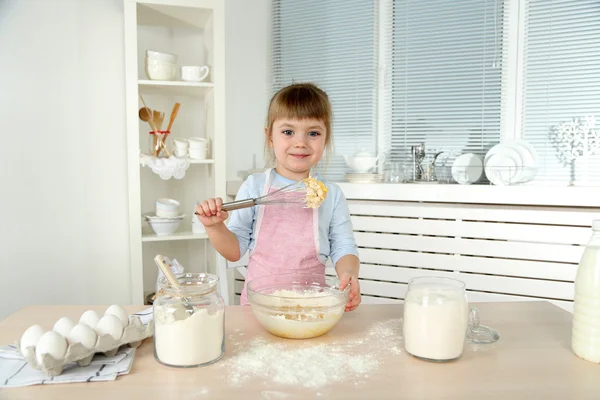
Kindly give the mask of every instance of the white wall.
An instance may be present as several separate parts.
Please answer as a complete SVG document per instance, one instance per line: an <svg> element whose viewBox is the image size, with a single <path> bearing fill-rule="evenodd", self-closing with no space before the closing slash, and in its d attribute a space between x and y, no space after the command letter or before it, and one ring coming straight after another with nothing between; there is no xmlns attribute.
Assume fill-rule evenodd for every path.
<svg viewBox="0 0 600 400"><path fill-rule="evenodd" d="M226 70L227 166L227 180L239 179L238 171L264 167L264 129L268 104L271 96L270 69L271 0L226 0Z"/></svg>
<svg viewBox="0 0 600 400"><path fill-rule="evenodd" d="M123 0L0 0L0 119L2 123L0 168L2 224L0 231L0 273L0 319L28 304L87 304L130 303L128 238L126 142L124 109ZM269 52L270 0L226 0L228 177L236 178L238 170L251 168L254 153L262 168L262 131L269 94Z"/></svg>
<svg viewBox="0 0 600 400"><path fill-rule="evenodd" d="M49 0L4 0L0 5L0 89L0 119L2 123L3 150L0 159L2 227L0 231L1 266L0 291L0 318L28 304L88 304L129 302L126 167L124 105L123 40L123 6L120 0L87 1Z"/></svg>

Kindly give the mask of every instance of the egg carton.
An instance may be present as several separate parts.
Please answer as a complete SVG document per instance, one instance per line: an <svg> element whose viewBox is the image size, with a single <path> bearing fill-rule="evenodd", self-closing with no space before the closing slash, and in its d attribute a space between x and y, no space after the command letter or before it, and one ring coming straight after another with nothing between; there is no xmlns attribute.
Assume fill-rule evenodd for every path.
<svg viewBox="0 0 600 400"><path fill-rule="evenodd" d="M80 366L84 367L90 364L95 354L101 353L108 357L114 356L122 345L128 345L133 348L140 346L143 340L153 335L154 331L154 327L153 323L143 324L139 316L131 316L129 325L124 329L120 340L115 340L110 334L99 335L95 345L91 350L79 343L68 344L67 350L65 356L60 359L56 359L49 354L43 354L41 365L36 358L35 346L26 347L23 352L26 361L33 369L40 370L50 376L57 376L62 373L66 365L75 362ZM20 349L20 342L16 342L16 346Z"/></svg>

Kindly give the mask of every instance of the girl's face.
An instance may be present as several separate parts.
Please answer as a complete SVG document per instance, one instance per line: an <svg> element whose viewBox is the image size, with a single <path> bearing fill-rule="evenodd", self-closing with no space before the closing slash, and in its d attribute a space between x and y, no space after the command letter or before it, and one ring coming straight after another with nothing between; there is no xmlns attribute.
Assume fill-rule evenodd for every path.
<svg viewBox="0 0 600 400"><path fill-rule="evenodd" d="M269 145L274 151L277 162L276 170L280 175L289 179L300 180L308 177L311 169L320 161L324 153L327 134L325 126L321 120L313 119L278 119L274 122L270 136L266 128L265 131Z"/></svg>

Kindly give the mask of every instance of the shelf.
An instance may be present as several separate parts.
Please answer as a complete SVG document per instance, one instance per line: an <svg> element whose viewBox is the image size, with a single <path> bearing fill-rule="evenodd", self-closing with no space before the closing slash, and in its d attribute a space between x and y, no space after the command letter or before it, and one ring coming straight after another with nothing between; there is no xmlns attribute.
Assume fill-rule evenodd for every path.
<svg viewBox="0 0 600 400"><path fill-rule="evenodd" d="M138 80L139 90L142 95L147 94L162 94L198 97L203 97L208 92L214 88L214 83L208 82L197 82L175 81L140 80Z"/></svg>
<svg viewBox="0 0 600 400"><path fill-rule="evenodd" d="M142 242L170 241L181 240L197 240L208 239L208 234L204 233L195 234L190 232L178 232L180 233L175 233L171 235L165 236L158 236L154 233L148 234L144 233L142 236Z"/></svg>
<svg viewBox="0 0 600 400"><path fill-rule="evenodd" d="M215 161L211 159L198 160L194 159L189 159L190 164L214 164Z"/></svg>
<svg viewBox="0 0 600 400"><path fill-rule="evenodd" d="M212 10L194 7L187 7L170 5L154 4L147 4L138 4L137 17L137 24L149 26L164 26L172 28L197 28L204 29L207 23L212 18Z"/></svg>
<svg viewBox="0 0 600 400"><path fill-rule="evenodd" d="M211 159L188 159L189 163L192 164L214 164L215 162L215 160ZM143 163L142 156L140 156L140 164L142 164Z"/></svg>

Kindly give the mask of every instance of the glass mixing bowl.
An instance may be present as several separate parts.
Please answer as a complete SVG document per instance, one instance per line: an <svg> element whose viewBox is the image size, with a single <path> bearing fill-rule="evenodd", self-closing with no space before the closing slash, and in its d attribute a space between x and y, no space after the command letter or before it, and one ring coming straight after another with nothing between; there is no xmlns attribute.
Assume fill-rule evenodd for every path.
<svg viewBox="0 0 600 400"><path fill-rule="evenodd" d="M349 285L343 290L339 290L339 279L319 274L285 273L265 276L253 279L247 283L247 294L249 303L256 318L266 330L275 335L280 337L296 339L305 339L320 336L330 331L339 321L343 315L349 298Z"/></svg>

